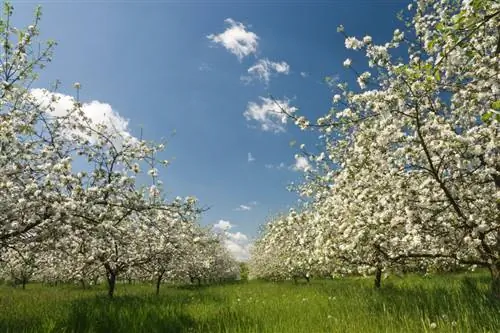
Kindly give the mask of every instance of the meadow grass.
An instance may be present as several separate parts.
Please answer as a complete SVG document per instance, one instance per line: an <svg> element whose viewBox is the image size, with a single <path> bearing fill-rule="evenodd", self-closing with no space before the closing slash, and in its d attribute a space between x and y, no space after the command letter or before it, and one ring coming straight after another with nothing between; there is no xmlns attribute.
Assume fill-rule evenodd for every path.
<svg viewBox="0 0 500 333"><path fill-rule="evenodd" d="M50 287L37 284L28 285L25 290L0 285L0 332L158 332L253 332L257 333L324 332L485 332L500 333L500 302L488 297L488 276L484 273L463 275L444 275L428 277L408 276L402 278L392 277L384 281L381 290L373 290L372 279L356 278L329 280L312 280L310 284L287 282L278 283L255 281L240 283L195 287L187 286L183 287L163 286L159 296L154 295L154 286L147 284L118 284L115 299L107 299L104 285L85 290L75 286L64 286Z"/></svg>

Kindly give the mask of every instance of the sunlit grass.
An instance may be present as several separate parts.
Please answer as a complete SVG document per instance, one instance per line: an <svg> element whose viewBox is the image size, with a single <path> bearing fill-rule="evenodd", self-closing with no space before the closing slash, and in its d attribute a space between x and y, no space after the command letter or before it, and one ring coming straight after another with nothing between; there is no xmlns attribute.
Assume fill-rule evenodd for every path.
<svg viewBox="0 0 500 333"><path fill-rule="evenodd" d="M354 279L313 281L309 284L256 282L198 287L163 287L160 296L155 296L153 285L118 285L116 297L112 300L105 297L104 286L84 291L76 286L65 286L51 287L39 285L28 285L26 290L16 289L6 286L0 286L0 332L228 332L277 332L399 332L500 332L500 303L488 297L488 276L484 274L452 275L428 277L408 276L404 278L393 277L385 281L381 290L373 290L371 279ZM431 323L435 324L437 328L431 328Z"/></svg>

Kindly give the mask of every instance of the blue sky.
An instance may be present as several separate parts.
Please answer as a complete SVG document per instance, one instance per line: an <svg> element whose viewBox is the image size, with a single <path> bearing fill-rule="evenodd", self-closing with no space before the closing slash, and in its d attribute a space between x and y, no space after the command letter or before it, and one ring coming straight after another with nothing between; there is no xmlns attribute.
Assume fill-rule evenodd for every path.
<svg viewBox="0 0 500 333"><path fill-rule="evenodd" d="M251 113L261 111L261 98L270 94L298 108L300 113L313 118L326 112L331 106L332 91L324 82L325 76L337 76L342 80L353 80L352 74L342 67L343 60L350 56L355 62L360 58L345 49L342 36L336 32L336 27L343 23L347 33L358 36L372 35L375 43L390 40L393 30L401 25L396 18L396 13L407 6L408 1L399 0L243 1L174 1L14 1L16 25L28 25L34 6L38 3L43 6L42 37L56 40L58 44L53 62L42 72L36 87L48 87L56 78L62 81L61 94L75 94L71 86L76 80L82 84L81 99L89 102L94 100L109 104L116 113L128 120L128 130L137 136L142 126L146 138L154 140L168 139L165 157L173 162L163 174L165 187L170 195L195 195L202 205L210 207L201 220L203 224L214 224L222 220L230 222L235 242L243 247L257 234L258 227L269 216L285 210L296 202L298 196L285 190L288 183L300 180L302 173L292 168L297 147L289 147L290 140L313 145L315 135L301 132L290 122L268 131L262 129L262 123L251 119ZM242 35L249 44L231 49L225 47ZM256 73L263 75L266 66L272 72L268 83ZM253 111L244 115L251 102L257 103ZM260 62L251 72L247 70ZM231 27L235 29L222 36Z"/></svg>

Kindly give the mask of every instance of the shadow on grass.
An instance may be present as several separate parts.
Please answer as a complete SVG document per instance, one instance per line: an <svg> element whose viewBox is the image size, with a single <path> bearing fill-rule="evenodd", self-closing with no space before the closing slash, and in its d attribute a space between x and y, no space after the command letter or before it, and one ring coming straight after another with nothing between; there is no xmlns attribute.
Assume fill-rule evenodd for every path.
<svg viewBox="0 0 500 333"><path fill-rule="evenodd" d="M379 290L365 288L366 298L366 304L372 312L380 316L388 315L403 318L418 312L421 318L446 318L451 317L456 319L465 318L471 323L472 327L495 328L494 331L499 328L500 323L496 314L500 313L500 301L491 296L487 287L488 278L466 277L461 279L453 286L437 285L431 286L418 283L411 285L400 285L388 282Z"/></svg>
<svg viewBox="0 0 500 333"><path fill-rule="evenodd" d="M183 307L178 299L174 299L172 303L166 301L164 297L144 297L122 296L111 299L104 297L98 297L91 299L78 300L71 303L66 322L60 327L61 331L82 332L169 332L175 333L180 332L188 332L190 328L195 327L195 320L182 312Z"/></svg>
<svg viewBox="0 0 500 333"><path fill-rule="evenodd" d="M161 332L176 333L209 332L227 332L236 327L243 328L258 327L259 323L240 313L221 305L220 311L210 316L203 318L196 318L188 314L185 307L186 300L179 297L168 300L163 297L143 297L123 296L111 300L105 297L98 297L94 299L80 300L73 302L66 322L58 327L55 331L86 332L106 333L113 332Z"/></svg>

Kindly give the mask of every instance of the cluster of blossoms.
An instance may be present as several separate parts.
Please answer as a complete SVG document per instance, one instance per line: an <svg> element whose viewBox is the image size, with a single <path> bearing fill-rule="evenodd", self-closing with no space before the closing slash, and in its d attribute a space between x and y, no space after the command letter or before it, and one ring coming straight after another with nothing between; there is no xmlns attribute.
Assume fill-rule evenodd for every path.
<svg viewBox="0 0 500 333"><path fill-rule="evenodd" d="M96 123L86 116L77 97L61 113L61 95L44 90L35 91L28 89L38 76L35 72L51 60L54 43L50 41L42 51L35 42L40 14L38 9L33 23L24 31L11 27L12 6L6 3L0 23L3 32L1 37L0 86L0 277L24 283L30 279L49 281L79 281L86 284L102 276L106 278L112 297L117 277L124 276L136 278L156 278L159 286L163 278L208 280L234 278L238 275L238 265L223 246L223 240L211 232L200 227L197 223L201 210L193 197L169 199L164 198L159 168L169 163L158 158L166 146L134 137L105 123ZM82 86L76 82L77 95Z"/></svg>
<svg viewBox="0 0 500 333"><path fill-rule="evenodd" d="M379 284L381 272L390 270L451 269L458 267L486 267L491 271L493 293L500 297L500 73L500 30L498 26L500 7L498 2L485 0L471 1L434 0L415 2L409 9L405 32L396 30L391 41L378 46L370 38L356 39L345 35L343 26L337 30L346 36L346 47L366 53L367 71L358 73L359 89L350 90L347 83L338 84L338 91L333 98L334 106L328 115L322 117L315 128L321 132L321 158L316 159L299 191L310 198L300 214L308 217L297 223L297 229L285 221L296 216L296 212L270 221L263 236L253 249L253 275L265 276L290 272L296 269L324 274L375 273ZM302 257L301 242L311 240L306 247L307 258ZM409 53L406 62L400 56L403 51ZM348 59L343 65L353 67Z"/></svg>

